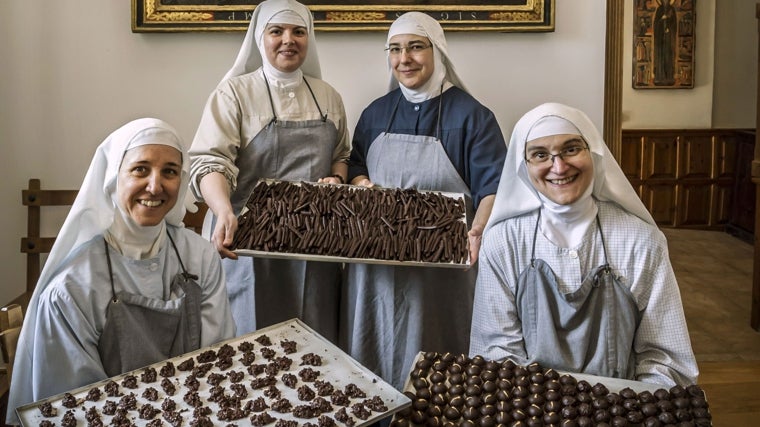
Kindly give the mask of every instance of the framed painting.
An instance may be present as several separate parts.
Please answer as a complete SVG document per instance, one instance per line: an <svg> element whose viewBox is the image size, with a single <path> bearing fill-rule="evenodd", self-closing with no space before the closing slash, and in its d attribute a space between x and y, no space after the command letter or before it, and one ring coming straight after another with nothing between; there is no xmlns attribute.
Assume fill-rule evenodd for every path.
<svg viewBox="0 0 760 427"><path fill-rule="evenodd" d="M694 87L695 7L696 0L634 0L633 51L633 89L686 89Z"/></svg>
<svg viewBox="0 0 760 427"><path fill-rule="evenodd" d="M544 32L554 31L554 0L434 0L421 2L412 0L369 1L347 0L303 0L313 13L316 31L386 31L395 18L408 11L419 11L427 13L439 21L446 31ZM132 0L132 32L238 31L246 31L253 11L260 1L242 0Z"/></svg>

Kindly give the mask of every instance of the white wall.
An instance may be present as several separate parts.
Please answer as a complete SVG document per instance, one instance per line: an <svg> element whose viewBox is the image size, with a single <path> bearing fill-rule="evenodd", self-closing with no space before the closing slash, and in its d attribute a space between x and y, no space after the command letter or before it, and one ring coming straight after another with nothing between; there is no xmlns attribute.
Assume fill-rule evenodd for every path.
<svg viewBox="0 0 760 427"><path fill-rule="evenodd" d="M46 188L78 188L95 148L109 132L135 117L156 116L173 124L189 142L193 136L205 99L231 64L238 51L243 33L185 33L135 34L130 31L130 1L76 0L64 1L27 0L0 2L0 166L4 172L0 188L0 198L5 206L0 223L0 305L23 291L25 260L19 251L19 241L26 231L26 212L20 202L20 191L31 177L40 178ZM570 103L586 111L598 126L602 124L605 15L605 0L557 1L555 33L449 33L450 54L472 94L495 112L507 139L514 123L527 109L549 100ZM317 37L324 78L343 95L352 129L364 105L384 93L387 74L383 50L384 33L319 33ZM53 234L61 222L45 221L44 227ZM62 222L65 212L55 212Z"/></svg>
<svg viewBox="0 0 760 427"><path fill-rule="evenodd" d="M695 2L696 8L695 55L694 87L690 89L632 89L633 1L625 0L624 37L622 129L656 129L711 128L712 122L713 70L714 62L713 57L715 33L715 0L699 0Z"/></svg>
<svg viewBox="0 0 760 427"><path fill-rule="evenodd" d="M716 4L715 71L715 82L713 94L713 128L756 128L758 70L758 20L756 16L756 1L742 0L721 0Z"/></svg>

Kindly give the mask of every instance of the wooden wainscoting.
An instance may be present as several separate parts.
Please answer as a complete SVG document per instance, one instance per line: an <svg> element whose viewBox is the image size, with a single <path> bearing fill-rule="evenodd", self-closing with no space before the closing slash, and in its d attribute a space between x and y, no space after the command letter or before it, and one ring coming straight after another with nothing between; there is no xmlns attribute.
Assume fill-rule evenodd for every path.
<svg viewBox="0 0 760 427"><path fill-rule="evenodd" d="M755 131L742 129L691 129L687 130L623 130L621 159L621 167L658 224L664 227L722 230L733 228L751 235L754 231L754 210L755 196L750 174L755 142Z"/></svg>

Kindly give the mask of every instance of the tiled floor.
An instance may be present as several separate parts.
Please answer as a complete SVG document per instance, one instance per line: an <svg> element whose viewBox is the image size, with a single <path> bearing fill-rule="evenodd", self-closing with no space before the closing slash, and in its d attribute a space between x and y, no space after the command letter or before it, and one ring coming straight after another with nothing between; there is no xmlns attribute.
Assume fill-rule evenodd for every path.
<svg viewBox="0 0 760 427"><path fill-rule="evenodd" d="M694 351L698 361L760 360L760 334L749 327L752 279L753 246L726 233L679 229L662 229L669 241L670 256L679 284Z"/></svg>

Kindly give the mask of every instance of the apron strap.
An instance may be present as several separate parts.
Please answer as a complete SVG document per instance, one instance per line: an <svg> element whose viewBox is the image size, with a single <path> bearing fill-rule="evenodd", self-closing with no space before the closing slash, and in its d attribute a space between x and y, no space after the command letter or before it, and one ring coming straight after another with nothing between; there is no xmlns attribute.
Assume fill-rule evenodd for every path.
<svg viewBox="0 0 760 427"><path fill-rule="evenodd" d="M108 272L109 270L109 278L111 286L112 292L112 302L117 302L118 300L115 293L115 289L112 270L112 266L110 256L109 246L107 242L104 237L105 255L106 253Z"/></svg>
<svg viewBox="0 0 760 427"><path fill-rule="evenodd" d="M273 101L273 98L271 94L271 90L269 85L267 77L262 68L262 74L264 77L265 82L269 100L273 116L273 118L270 122L270 124L274 122L277 122L277 118Z"/></svg>
<svg viewBox="0 0 760 427"><path fill-rule="evenodd" d="M541 213L541 209L539 209L538 215L534 229L534 233L533 237L531 255L531 261L530 263L531 267L535 267L535 247L537 235L538 228L540 223Z"/></svg>
<svg viewBox="0 0 760 427"><path fill-rule="evenodd" d="M167 234L171 243L172 246L178 258L181 267L183 271L182 275L184 276L186 280L197 280L199 276L192 274L188 273L183 263L175 243L173 239L167 228Z"/></svg>
<svg viewBox="0 0 760 427"><path fill-rule="evenodd" d="M601 226L599 217L598 212L596 218L597 227L601 240L603 248L604 258L604 270L605 272L609 272L610 268L609 266L608 255L606 244Z"/></svg>
<svg viewBox="0 0 760 427"><path fill-rule="evenodd" d="M386 125L385 134L389 133L391 125L395 116L398 107L403 96L402 92L400 94L395 105Z"/></svg>
<svg viewBox="0 0 760 427"><path fill-rule="evenodd" d="M442 81L441 85L440 90L438 110L436 128L436 134L435 136L437 140L441 141L442 135L441 123L442 105L442 101L443 87L444 83Z"/></svg>
<svg viewBox="0 0 760 427"><path fill-rule="evenodd" d="M322 117L322 122L326 122L327 118L327 114L323 114L323 113L314 93L306 78L304 75L303 79L308 89L311 94L320 114L321 119Z"/></svg>

